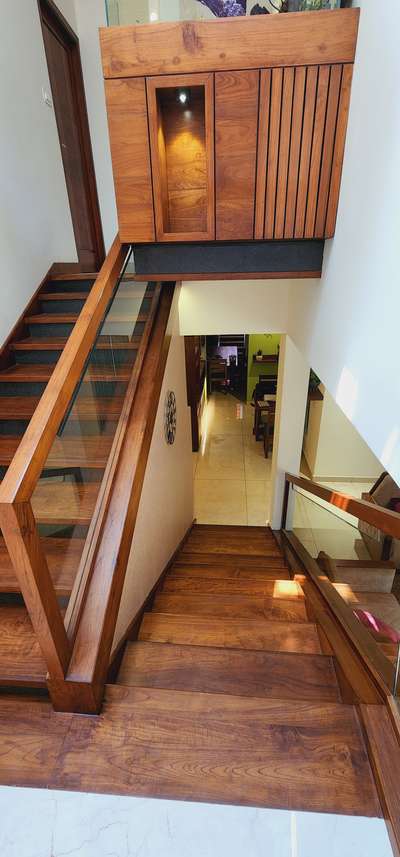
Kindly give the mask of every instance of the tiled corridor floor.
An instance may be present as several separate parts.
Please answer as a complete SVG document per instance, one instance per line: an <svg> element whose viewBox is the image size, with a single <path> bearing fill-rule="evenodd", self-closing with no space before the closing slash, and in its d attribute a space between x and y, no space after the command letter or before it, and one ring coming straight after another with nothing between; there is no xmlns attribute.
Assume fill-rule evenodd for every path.
<svg viewBox="0 0 400 857"><path fill-rule="evenodd" d="M194 457L195 515L198 523L230 524L235 525L265 525L269 519L271 458L265 459L262 441L256 442L252 432L254 417L254 410L252 406L241 403L231 395L214 392L208 401L203 418L203 433L201 449Z"/></svg>

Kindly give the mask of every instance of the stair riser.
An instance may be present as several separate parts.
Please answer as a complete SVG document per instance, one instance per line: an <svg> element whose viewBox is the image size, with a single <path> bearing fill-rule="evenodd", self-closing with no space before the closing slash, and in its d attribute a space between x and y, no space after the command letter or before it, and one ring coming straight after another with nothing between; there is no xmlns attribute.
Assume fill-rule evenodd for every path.
<svg viewBox="0 0 400 857"><path fill-rule="evenodd" d="M94 280L57 280L53 281L49 280L46 284L43 291L47 293L84 292L85 291L89 292L94 284Z"/></svg>
<svg viewBox="0 0 400 857"><path fill-rule="evenodd" d="M79 394L83 397L88 397L93 396L98 397L111 398L116 396L120 397L124 396L126 390L127 382L123 381L84 381L79 388ZM47 382L40 382L10 381L8 382L0 382L0 396L12 397L31 396L41 396L47 386Z"/></svg>
<svg viewBox="0 0 400 857"><path fill-rule="evenodd" d="M135 355L135 351L131 349L123 349L119 348L115 350L109 349L95 349L90 361L90 365L112 367L113 365L120 366L133 364ZM14 351L15 360L17 364L26 365L38 364L55 365L62 353L62 349L56 350L41 350L18 351Z"/></svg>
<svg viewBox="0 0 400 857"><path fill-rule="evenodd" d="M80 313L80 312L84 305L85 299L73 298L69 300L52 300L40 299L40 311L47 314Z"/></svg>
<svg viewBox="0 0 400 857"><path fill-rule="evenodd" d="M29 420L0 420L0 436L22 436L28 426Z"/></svg>

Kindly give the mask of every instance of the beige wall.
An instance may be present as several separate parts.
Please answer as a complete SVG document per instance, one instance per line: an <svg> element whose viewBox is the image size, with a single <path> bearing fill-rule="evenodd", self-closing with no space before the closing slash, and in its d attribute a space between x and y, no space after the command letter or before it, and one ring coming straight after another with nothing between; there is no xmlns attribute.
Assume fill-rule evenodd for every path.
<svg viewBox="0 0 400 857"><path fill-rule="evenodd" d="M178 331L178 306L179 292L177 292L171 313L170 324L173 333L162 388L131 551L121 603L114 642L119 641L154 585L193 519L193 487L190 413L187 405L184 342ZM177 401L177 430L175 443L168 446L164 438L164 401L167 390L174 390Z"/></svg>
<svg viewBox="0 0 400 857"><path fill-rule="evenodd" d="M355 480L360 479L374 480L382 472L383 467L360 435L329 393L325 390L323 402L311 402L310 407L310 415L307 434L305 436L304 453L313 478L329 480L334 478Z"/></svg>
<svg viewBox="0 0 400 857"><path fill-rule="evenodd" d="M224 280L216 281L183 282L179 306L180 330L183 335L203 335L241 333L260 333L260 331L286 332L288 328L289 297L292 280L246 280L240 281Z"/></svg>

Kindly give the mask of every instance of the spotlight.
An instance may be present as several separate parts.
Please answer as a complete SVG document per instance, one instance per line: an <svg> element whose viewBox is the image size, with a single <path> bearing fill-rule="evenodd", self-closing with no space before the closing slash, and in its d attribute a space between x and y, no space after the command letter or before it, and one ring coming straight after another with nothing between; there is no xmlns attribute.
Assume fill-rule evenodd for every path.
<svg viewBox="0 0 400 857"><path fill-rule="evenodd" d="M188 89L180 88L178 91L177 96L177 102L184 106L188 106L190 99L190 94Z"/></svg>

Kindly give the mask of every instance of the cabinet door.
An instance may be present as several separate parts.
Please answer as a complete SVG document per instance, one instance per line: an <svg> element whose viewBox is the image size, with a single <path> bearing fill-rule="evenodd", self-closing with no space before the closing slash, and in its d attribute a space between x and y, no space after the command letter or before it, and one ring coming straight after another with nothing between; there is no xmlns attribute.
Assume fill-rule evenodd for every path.
<svg viewBox="0 0 400 857"><path fill-rule="evenodd" d="M152 164L156 235L157 241L184 241L211 240L215 238L214 185L214 115L213 74L203 74L158 76L147 79L148 108Z"/></svg>
<svg viewBox="0 0 400 857"><path fill-rule="evenodd" d="M317 238L332 237L335 227L351 85L352 65L320 65L267 69L261 71L255 237L269 239Z"/></svg>
<svg viewBox="0 0 400 857"><path fill-rule="evenodd" d="M106 79L105 86L112 160L120 236L122 242L151 242L155 240L153 205L145 83L144 78Z"/></svg>
<svg viewBox="0 0 400 857"><path fill-rule="evenodd" d="M259 89L260 70L219 72L215 74L215 141L216 163L216 240L254 239L254 207L256 172Z"/></svg>

